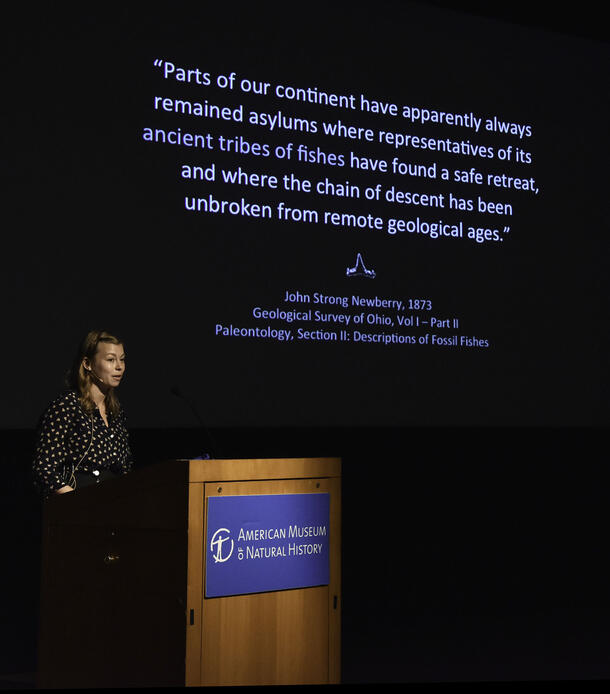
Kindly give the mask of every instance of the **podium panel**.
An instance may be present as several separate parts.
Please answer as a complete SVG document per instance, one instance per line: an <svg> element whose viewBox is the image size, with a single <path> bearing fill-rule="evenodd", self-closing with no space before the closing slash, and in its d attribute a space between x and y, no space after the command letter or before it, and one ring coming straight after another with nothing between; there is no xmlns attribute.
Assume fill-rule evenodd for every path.
<svg viewBox="0 0 610 694"><path fill-rule="evenodd" d="M332 592L328 586L322 586L217 598L204 598L201 683L207 685L230 684L234 685L275 683L282 684L317 684L330 682L329 647L330 614L334 613ZM319 493L332 491L332 480L327 479L233 482L220 485L208 483L204 485L205 500L220 495L226 496ZM335 528L330 528L330 537L334 536ZM207 535L207 523L203 532Z"/></svg>
<svg viewBox="0 0 610 694"><path fill-rule="evenodd" d="M340 459L174 460L134 471L128 475L47 500L43 513L43 549L39 643L38 686L46 688L141 686L175 686L339 683L340 675ZM210 499L225 497L275 498L267 495L298 495L325 494L330 499L328 520L328 584L206 598L207 511ZM248 537L262 537L249 524ZM237 560L230 570L239 571ZM265 561L261 551L254 556Z"/></svg>

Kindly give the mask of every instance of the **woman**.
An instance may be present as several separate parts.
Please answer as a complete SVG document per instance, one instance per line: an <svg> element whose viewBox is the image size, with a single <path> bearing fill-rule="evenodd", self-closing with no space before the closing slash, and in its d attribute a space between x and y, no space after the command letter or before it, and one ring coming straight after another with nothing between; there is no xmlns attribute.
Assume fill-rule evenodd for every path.
<svg viewBox="0 0 610 694"><path fill-rule="evenodd" d="M118 474L124 474L132 470L132 464L125 418L115 392L125 373L125 355L122 341L105 331L95 330L88 333L82 343L68 378L69 390L52 402L42 417L38 432L33 468L34 484L46 499L52 494L62 494L83 486L93 484Z"/></svg>

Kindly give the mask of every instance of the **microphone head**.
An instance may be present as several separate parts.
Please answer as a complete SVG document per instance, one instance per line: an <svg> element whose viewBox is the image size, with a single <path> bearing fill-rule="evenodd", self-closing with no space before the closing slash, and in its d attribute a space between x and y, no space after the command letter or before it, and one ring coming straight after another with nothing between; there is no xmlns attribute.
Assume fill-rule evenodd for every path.
<svg viewBox="0 0 610 694"><path fill-rule="evenodd" d="M184 397L180 389L177 385L174 385L170 387L169 392L173 395L180 398Z"/></svg>

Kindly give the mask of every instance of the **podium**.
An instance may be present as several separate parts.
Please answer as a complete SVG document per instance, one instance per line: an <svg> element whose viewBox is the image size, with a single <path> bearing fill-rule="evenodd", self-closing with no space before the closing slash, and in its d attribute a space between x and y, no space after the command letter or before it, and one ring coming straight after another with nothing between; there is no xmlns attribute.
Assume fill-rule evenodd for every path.
<svg viewBox="0 0 610 694"><path fill-rule="evenodd" d="M37 686L43 688L305 684L327 684L340 682L341 461L337 457L239 460L172 460L135 470L129 474L48 499L44 504L41 591ZM257 528L252 510L238 533L221 528L229 547L242 554L226 563L227 551L210 556L220 545L210 546L208 512L221 504L249 503L252 508L267 509L281 501L289 510L293 500L309 502L328 500L328 528L319 530L326 544L328 577L319 585L308 585L305 577L291 575L292 584L286 588L266 590L264 583L238 593L211 597L207 592L213 571L222 569L233 580L249 565L254 572L271 560L277 562L261 581L282 580L286 560L280 555L322 551L322 542L299 545L277 537L302 534L295 524L286 529ZM273 536L276 556L269 560L262 548L263 539ZM230 585L221 575L219 586Z"/></svg>

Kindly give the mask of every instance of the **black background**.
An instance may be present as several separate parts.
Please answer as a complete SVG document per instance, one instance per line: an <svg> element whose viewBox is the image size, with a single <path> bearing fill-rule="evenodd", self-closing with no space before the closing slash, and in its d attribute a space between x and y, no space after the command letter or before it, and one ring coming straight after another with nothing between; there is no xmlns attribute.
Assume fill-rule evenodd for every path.
<svg viewBox="0 0 610 694"><path fill-rule="evenodd" d="M7 398L1 413L4 428L28 428L56 393L74 346L86 330L102 325L124 337L131 368L121 392L132 427L183 427L194 423L169 390L176 384L195 399L210 427L304 426L603 425L607 418L607 327L602 319L608 297L604 199L610 105L597 75L609 65L607 47L420 5L385 2L372 13L362 5L312 3L296 17L276 5L220 7L184 4L167 13L135 10L46 13L21 19L9 41L19 69L10 72L6 156L10 171L5 219L11 243L2 277L5 296L13 297L4 317L7 333L19 336L19 350L7 341L3 350L13 367L6 372ZM214 325L266 326L251 316L253 306L295 308L282 302L286 290L346 296L431 299L433 317L459 317L462 334L488 340L490 348L415 347L214 337ZM238 75L385 100L531 125L534 137L523 138L456 127L410 124L404 120L164 80L152 63L157 57L221 75L236 70ZM347 140L153 111L153 96L183 98L325 120L334 120L493 147L520 146L532 153L532 165ZM183 197L211 194L218 199L240 200L360 213L511 228L503 242L485 244L428 237L185 211ZM380 181L386 187L511 203L512 217L328 197L180 180L183 164L221 167L239 165L248 171L356 182L363 189ZM416 163L437 163L438 179L402 177L238 155L143 141L144 127L243 136L251 142L307 144L309 148ZM440 170L442 166L535 178L540 194L441 181ZM359 251L378 274L375 280L344 277ZM58 367L29 369L38 359L42 337L45 361ZM272 321L272 327L300 327Z"/></svg>
<svg viewBox="0 0 610 694"><path fill-rule="evenodd" d="M513 100L514 84L496 111L546 123L535 150L549 161L543 205L532 205L528 242L517 239L509 252L477 247L437 258L448 267L464 254L470 273L475 252L486 259L486 276L464 285L471 305L481 307L486 323L504 330L510 316L516 328L502 357L435 357L422 365L435 375L430 388L418 369L400 371L386 348L360 350L336 379L359 375L347 399L357 405L347 416L323 388L308 390L310 365L320 369L320 354L308 348L290 354L295 378L269 392L268 361L287 358L281 347L249 342L221 345L232 364L230 376L217 366L218 353L194 354L184 325L196 325L201 315L193 280L200 268L189 248L189 232L175 236L173 201L167 201L167 165L158 146L135 163L132 129L143 127L144 66L129 61L132 46L113 27L128 27L143 45L175 44L197 26L183 23L185 5L176 5L171 22L132 7L70 15L62 10L16 18L6 38L10 52L5 83L11 98L4 129L6 217L4 267L5 291L5 423L0 438L6 476L4 505L13 531L7 534L3 631L3 671L34 669L39 571L40 510L29 484L28 469L35 418L60 386L60 365L92 319L113 325L127 340L132 365L123 398L134 426L131 435L137 465L200 452L207 445L184 404L167 394L174 382L192 391L223 452L237 456L340 455L344 462L343 680L349 682L588 679L607 678L608 599L605 583L605 442L607 406L607 290L603 175L607 151L607 44L570 43L567 33L605 39L595 21L525 12L518 4L511 9L494 8L496 16L511 22L498 30L521 41L525 52L541 46L527 89L554 96L555 102ZM471 33L460 44L481 71L474 90L460 64L443 54L442 43L431 42L429 59L470 109L476 91L482 104L498 102L502 84L484 84L482 75L493 75L489 29L481 7L459 3ZM371 57L354 27L362 26L362 17L344 22L345 35L357 44L349 51L331 35L297 43L278 31L276 45L286 44L305 75L311 76L312 43L337 46L322 79L344 82L352 70L355 84L384 85L377 72L366 75ZM281 56L265 54L255 32L228 22L225 32L247 60L255 52L263 75L281 71ZM367 17L369 35L390 30L381 13ZM246 243L234 258L262 285L260 268L247 268L243 258L252 257ZM562 31L542 39L522 28L529 23ZM489 283L525 291L490 299ZM314 15L304 13L299 28L324 33ZM348 7L339 3L326 10L330 28ZM168 284L183 300L179 312L168 302ZM537 340L523 345L523 317ZM232 225L223 219L216 242L222 244ZM289 397L300 389L310 393L303 406ZM228 385L246 382L247 402ZM443 38L455 41L449 17ZM285 7L284 21L295 21L294 10ZM383 252L399 239L382 239ZM562 46L556 54L544 50L544 45ZM116 67L127 70L116 86ZM377 363L390 367L380 380ZM401 53L417 50L407 42Z"/></svg>

